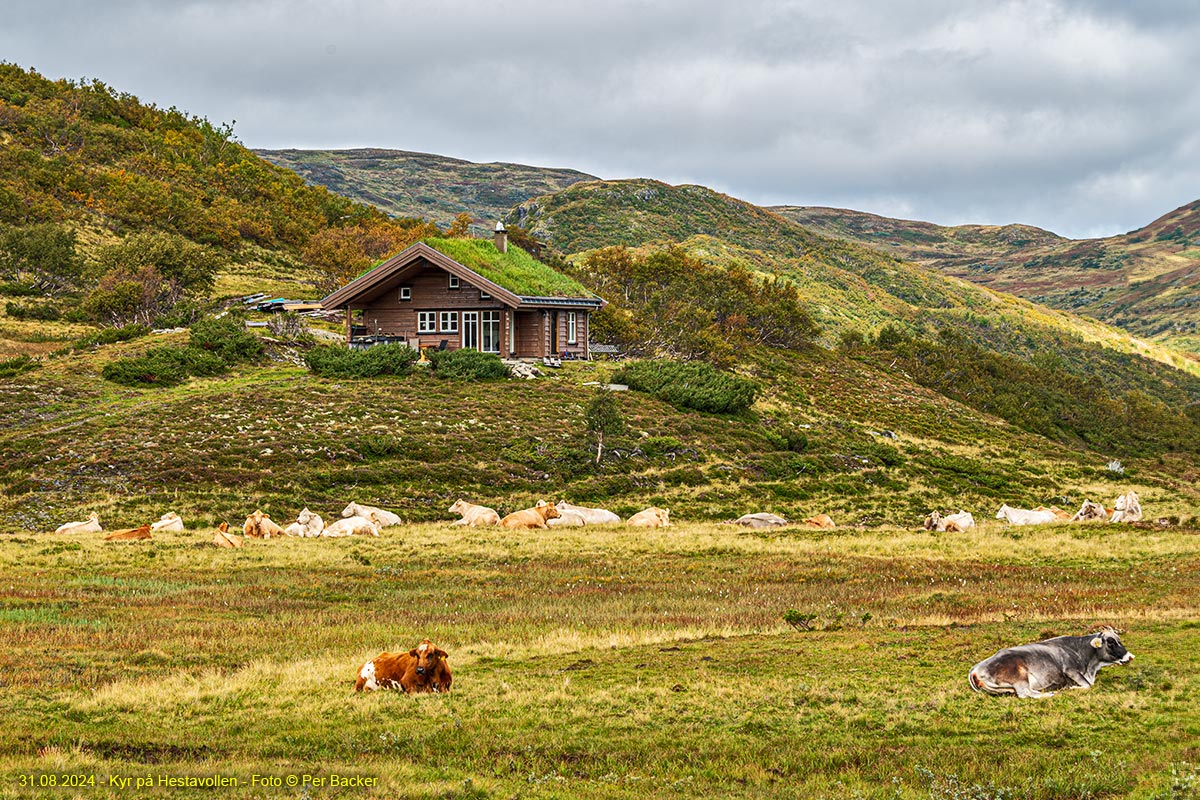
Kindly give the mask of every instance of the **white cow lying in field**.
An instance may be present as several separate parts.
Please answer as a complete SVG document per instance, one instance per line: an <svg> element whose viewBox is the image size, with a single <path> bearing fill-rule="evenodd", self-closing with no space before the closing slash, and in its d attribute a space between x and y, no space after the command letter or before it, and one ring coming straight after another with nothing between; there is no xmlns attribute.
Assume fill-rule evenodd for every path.
<svg viewBox="0 0 1200 800"><path fill-rule="evenodd" d="M372 520L362 516L352 516L339 519L325 528L321 535L325 537L339 537L357 535L366 535L379 536L380 527Z"/></svg>
<svg viewBox="0 0 1200 800"><path fill-rule="evenodd" d="M666 527L671 525L668 510L652 506L637 513L630 517L626 524L637 527Z"/></svg>
<svg viewBox="0 0 1200 800"><path fill-rule="evenodd" d="M455 521L453 525L478 526L484 526L499 525L500 517L494 509L485 506L469 503L460 498L447 510L451 513L461 514L461 519Z"/></svg>
<svg viewBox="0 0 1200 800"><path fill-rule="evenodd" d="M58 527L54 533L73 533L100 532L103 530L99 520L97 512L91 512L88 516L86 520L66 523Z"/></svg>
<svg viewBox="0 0 1200 800"><path fill-rule="evenodd" d="M547 525L588 525L621 524L621 517L614 513L604 509L579 506L561 500L555 504L560 514L560 518L548 520ZM571 521L565 521L571 517Z"/></svg>
<svg viewBox="0 0 1200 800"><path fill-rule="evenodd" d="M160 531L167 532L184 532L184 524L180 516L175 512L166 512L158 521L151 524L151 531L156 532Z"/></svg>
<svg viewBox="0 0 1200 800"><path fill-rule="evenodd" d="M284 528L284 535L303 537L316 537L322 535L325 526L322 518L305 507L299 514L296 521Z"/></svg>
<svg viewBox="0 0 1200 800"><path fill-rule="evenodd" d="M351 501L341 513L342 518L349 518L354 516L365 517L381 528L400 525L402 521L400 517L392 512L375 507L362 505Z"/></svg>
<svg viewBox="0 0 1200 800"><path fill-rule="evenodd" d="M1054 512L1048 509L1041 511L1013 508L1004 503L996 515L996 519L1005 520L1014 525L1032 525L1043 524L1057 521L1057 517Z"/></svg>
<svg viewBox="0 0 1200 800"><path fill-rule="evenodd" d="M1136 522L1142 520L1142 510L1138 496L1135 491L1131 491L1116 500L1114 510L1110 518L1110 522Z"/></svg>
<svg viewBox="0 0 1200 800"><path fill-rule="evenodd" d="M759 529L777 527L782 527L790 524L786 519L778 515L767 512L747 513L734 521L733 524L739 525L755 529Z"/></svg>

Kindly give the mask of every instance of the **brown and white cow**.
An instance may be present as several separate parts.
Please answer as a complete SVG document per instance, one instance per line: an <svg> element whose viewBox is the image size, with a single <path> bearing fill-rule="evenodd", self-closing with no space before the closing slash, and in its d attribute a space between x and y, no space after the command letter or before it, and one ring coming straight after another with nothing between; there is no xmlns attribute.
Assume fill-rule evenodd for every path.
<svg viewBox="0 0 1200 800"><path fill-rule="evenodd" d="M1138 496L1135 491L1131 491L1119 497L1115 503L1114 510L1110 518L1110 522L1136 522L1142 520L1142 510Z"/></svg>
<svg viewBox="0 0 1200 800"><path fill-rule="evenodd" d="M990 694L1012 694L1024 698L1047 697L1062 689L1076 688L1087 689L1093 685L1098 672L1103 667L1115 664L1124 665L1135 657L1125 649L1115 629L1107 628L1097 633L1081 636L1062 636L1035 643L1004 649L972 667L967 677L973 690Z"/></svg>
<svg viewBox="0 0 1200 800"><path fill-rule="evenodd" d="M485 506L473 504L460 498L448 509L450 513L459 514L462 518L451 524L469 526L491 526L500 524L500 517L494 509Z"/></svg>
<svg viewBox="0 0 1200 800"><path fill-rule="evenodd" d="M244 523L243 532L247 537L268 539L274 537L283 536L283 529L266 514L259 509L249 516Z"/></svg>
<svg viewBox="0 0 1200 800"><path fill-rule="evenodd" d="M1104 506L1085 499L1080 509L1075 515L1071 517L1071 521L1075 522L1097 520L1108 520L1108 513Z"/></svg>
<svg viewBox="0 0 1200 800"><path fill-rule="evenodd" d="M514 512L501 519L500 525L507 528L514 529L538 528L545 529L549 528L547 521L561 516L555 506L547 503L540 499L535 507Z"/></svg>
<svg viewBox="0 0 1200 800"><path fill-rule="evenodd" d="M355 684L356 691L398 688L407 693L434 692L442 693L450 691L452 680L451 672L446 661L448 654L434 645L429 639L425 639L418 646L407 652L399 653L385 652L360 667Z"/></svg>

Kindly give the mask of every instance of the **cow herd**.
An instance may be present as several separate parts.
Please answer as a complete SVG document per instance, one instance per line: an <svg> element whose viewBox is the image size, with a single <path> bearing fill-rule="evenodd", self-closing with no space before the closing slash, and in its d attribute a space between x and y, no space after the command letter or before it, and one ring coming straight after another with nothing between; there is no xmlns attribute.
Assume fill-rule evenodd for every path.
<svg viewBox="0 0 1200 800"><path fill-rule="evenodd" d="M1116 630L1106 628L1092 635L1059 637L1002 650L972 667L968 674L969 685L974 691L992 694L1013 694L1022 698L1047 697L1064 688L1091 688L1101 667L1126 664L1135 657L1125 649ZM651 506L624 520L614 512L560 501L554 505L540 499L534 506L502 516L494 509L459 499L447 511L460 517L453 525L470 526L498 526L510 529L545 529L562 526L627 525L637 527L670 527L669 511ZM328 525L306 506L288 526L281 526L259 509L244 521L241 537L231 532L227 523L221 523L214 532L213 545L226 548L241 548L244 537L267 539L286 536L309 537L379 536L381 528L399 525L403 520L393 512L352 502L344 508L339 519ZM452 680L447 653L426 639L407 652L382 653L358 669L355 691L396 688L408 693L449 692ZM1111 509L1087 499L1074 515L1052 506L1023 509L1002 505L995 517L1014 525L1091 521L1138 522L1143 516L1137 492L1130 491L1117 498ZM755 529L798 525L829 530L836 525L827 514L818 514L795 523L770 512L754 512L735 519L731 523ZM176 512L168 512L155 522L107 533L105 541L149 540L156 531L183 532L184 522ZM963 532L976 526L973 515L962 510L956 513L931 512L924 520L924 529L941 532ZM104 532L95 511L84 520L61 525L55 533Z"/></svg>

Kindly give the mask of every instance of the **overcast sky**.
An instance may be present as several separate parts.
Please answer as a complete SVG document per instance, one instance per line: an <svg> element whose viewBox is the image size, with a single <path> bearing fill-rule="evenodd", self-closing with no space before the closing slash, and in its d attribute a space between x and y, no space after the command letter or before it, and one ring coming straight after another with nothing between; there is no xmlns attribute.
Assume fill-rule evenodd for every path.
<svg viewBox="0 0 1200 800"><path fill-rule="evenodd" d="M340 148L369 146L430 152L478 161L504 161L575 168L607 178L638 177L702 184L760 204L832 205L948 224L1025 222L1077 237L1126 232L1200 196L1200 8L1193 0L975 2L971 0L697 1L527 0L316 0L310 3L275 0L9 0L0 23L0 58L54 77L93 77L162 106L173 105L216 122L236 120L235 135L250 147Z"/></svg>

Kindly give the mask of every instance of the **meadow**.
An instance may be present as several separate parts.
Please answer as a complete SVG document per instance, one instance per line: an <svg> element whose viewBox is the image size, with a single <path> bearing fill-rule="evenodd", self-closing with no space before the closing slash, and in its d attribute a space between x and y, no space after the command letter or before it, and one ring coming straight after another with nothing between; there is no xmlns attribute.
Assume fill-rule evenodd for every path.
<svg viewBox="0 0 1200 800"><path fill-rule="evenodd" d="M140 543L104 543L100 534L0 536L0 717L0 797L654 797L1189 798L1200 792L1200 658L1195 647L1200 603L1200 531L1097 524L1014 529L992 522L963 535L891 528L754 532L719 524L684 524L661 530L598 528L519 532L428 523L389 528L377 539L249 541L241 551L218 550L206 525ZM968 667L1004 646L1055 635L1083 633L1105 623L1119 627L1135 661L1102 671L1095 687L1035 702L977 695L966 684ZM353 692L356 668L381 651L408 648L427 636L450 653L454 690L441 696ZM817 614L811 632L794 629L782 619L789 610ZM222 776L237 786L188 788L186 776ZM333 774L363 778L364 786L328 786ZM83 779L96 785L50 788L41 784Z"/></svg>

